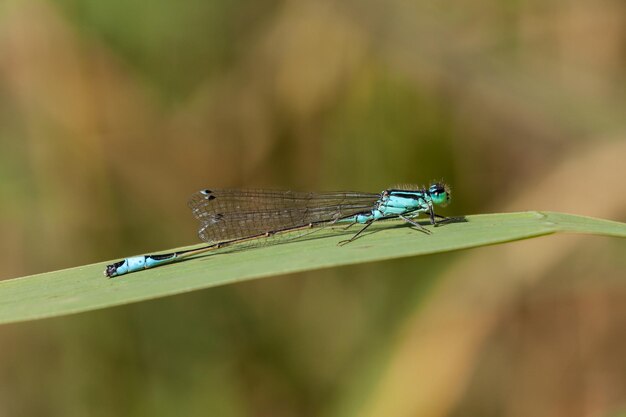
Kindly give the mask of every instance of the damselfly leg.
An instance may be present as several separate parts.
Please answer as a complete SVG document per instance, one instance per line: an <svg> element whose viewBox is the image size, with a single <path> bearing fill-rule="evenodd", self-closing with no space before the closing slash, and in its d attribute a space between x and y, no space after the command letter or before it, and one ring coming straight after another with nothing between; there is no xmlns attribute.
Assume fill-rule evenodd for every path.
<svg viewBox="0 0 626 417"><path fill-rule="evenodd" d="M353 241L360 235L370 226L374 223L375 220L371 220L366 223L364 227L360 229L360 230L349 239L338 242L338 246L342 246Z"/></svg>

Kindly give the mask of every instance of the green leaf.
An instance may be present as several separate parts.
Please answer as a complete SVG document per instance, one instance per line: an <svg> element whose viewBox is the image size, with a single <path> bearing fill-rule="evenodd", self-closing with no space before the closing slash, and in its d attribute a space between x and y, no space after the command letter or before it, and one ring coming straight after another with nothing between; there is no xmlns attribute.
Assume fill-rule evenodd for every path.
<svg viewBox="0 0 626 417"><path fill-rule="evenodd" d="M305 238L285 243L223 253L214 252L173 264L109 279L102 275L107 262L19 278L0 282L0 324L51 317L109 307L253 279L302 271L456 250L512 241L561 232L587 233L626 238L626 224L611 221L551 212L523 212L514 213L467 216L463 221L449 223L433 229L431 235L420 233L402 222L388 221L375 224L361 237L347 245L337 246L338 242L354 234L354 230L322 230Z"/></svg>

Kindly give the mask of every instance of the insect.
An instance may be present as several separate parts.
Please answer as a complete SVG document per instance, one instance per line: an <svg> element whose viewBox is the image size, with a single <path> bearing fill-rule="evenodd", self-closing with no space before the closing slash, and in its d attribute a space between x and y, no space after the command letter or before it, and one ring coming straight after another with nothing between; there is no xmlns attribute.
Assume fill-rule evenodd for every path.
<svg viewBox="0 0 626 417"><path fill-rule="evenodd" d="M451 199L450 187L441 182L435 182L427 188L406 189L396 188L387 189L379 193L345 192L325 192L321 193L266 190L244 190L228 189L199 191L190 198L189 205L193 214L200 221L199 236L207 245L197 248L170 253L129 257L106 267L104 274L110 278L174 262L195 255L246 241L265 238L283 233L338 224L363 225L351 238L339 243L343 245L354 240L376 221L398 218L427 234L432 232L415 221L420 214L427 213L432 225L436 225L446 218L435 213L434 206L445 206Z"/></svg>

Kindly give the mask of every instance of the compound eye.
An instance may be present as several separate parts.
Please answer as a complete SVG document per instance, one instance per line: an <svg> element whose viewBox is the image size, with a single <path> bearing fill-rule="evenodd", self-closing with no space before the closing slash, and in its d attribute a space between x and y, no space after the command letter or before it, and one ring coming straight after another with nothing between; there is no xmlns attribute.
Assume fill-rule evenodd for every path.
<svg viewBox="0 0 626 417"><path fill-rule="evenodd" d="M437 196L445 192L445 188L442 185L438 184L434 184L430 186L429 191L430 194Z"/></svg>
<svg viewBox="0 0 626 417"><path fill-rule="evenodd" d="M449 191L445 184L439 183L435 183L437 184L432 184L429 188L429 193L432 199L434 204L445 206L448 203L450 198Z"/></svg>

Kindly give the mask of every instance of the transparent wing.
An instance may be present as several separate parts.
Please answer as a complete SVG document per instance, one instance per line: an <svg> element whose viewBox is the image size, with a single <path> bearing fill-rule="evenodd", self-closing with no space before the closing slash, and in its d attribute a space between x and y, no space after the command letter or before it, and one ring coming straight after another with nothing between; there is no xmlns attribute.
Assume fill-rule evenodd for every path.
<svg viewBox="0 0 626 417"><path fill-rule="evenodd" d="M265 190L239 190L224 189L220 190L205 190L195 193L188 202L194 216L200 221L199 235L202 240L209 243L240 238L304 226L310 224L319 225L370 210L379 198L379 194L348 192L315 193Z"/></svg>

